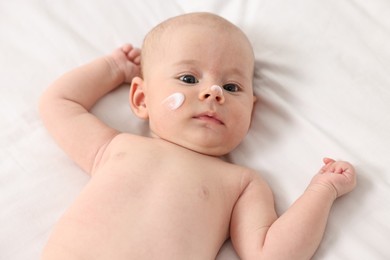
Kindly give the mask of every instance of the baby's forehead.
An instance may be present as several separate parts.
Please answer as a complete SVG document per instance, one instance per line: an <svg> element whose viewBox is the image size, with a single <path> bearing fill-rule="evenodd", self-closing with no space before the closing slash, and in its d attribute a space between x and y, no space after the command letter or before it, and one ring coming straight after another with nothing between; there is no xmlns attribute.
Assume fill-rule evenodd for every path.
<svg viewBox="0 0 390 260"><path fill-rule="evenodd" d="M220 17L214 15L210 15L184 15L172 18L165 21L161 23L152 29L146 36L143 44L143 48L151 48L160 46L161 40L168 38L179 30L193 26L195 26L198 28L202 28L215 31L216 32L220 30L225 32L230 31L239 30L238 28L226 20Z"/></svg>
<svg viewBox="0 0 390 260"><path fill-rule="evenodd" d="M145 37L142 49L141 62L142 69L143 71L150 65L159 53L164 52L168 44L174 40L177 33L181 30L191 29L190 26L196 26L197 32L202 34L201 37L206 37L208 36L203 34L222 35L231 39L241 39L243 43L239 48L247 48L249 52L253 55L253 50L248 38L239 28L227 20L219 16L208 13L192 13L171 18L161 23L152 29ZM204 34L201 33L204 29Z"/></svg>
<svg viewBox="0 0 390 260"><path fill-rule="evenodd" d="M190 13L187 14L176 16L166 20L156 26L146 35L143 45L143 49L152 48L158 47L160 42L164 38L169 38L171 34L182 28L185 28L191 26L196 26L199 30L199 28L203 28L205 32L219 34L223 33L231 35L231 37L238 37L247 40L250 46L249 40L242 30L235 25L224 18L220 16L209 13Z"/></svg>

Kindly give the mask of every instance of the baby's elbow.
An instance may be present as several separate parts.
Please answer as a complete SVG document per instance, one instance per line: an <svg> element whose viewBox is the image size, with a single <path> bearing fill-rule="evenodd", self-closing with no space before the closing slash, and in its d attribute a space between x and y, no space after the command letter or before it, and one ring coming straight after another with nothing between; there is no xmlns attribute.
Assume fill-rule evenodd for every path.
<svg viewBox="0 0 390 260"><path fill-rule="evenodd" d="M51 106L51 100L46 90L41 96L38 101L38 111L40 116L43 121L48 118L52 109Z"/></svg>
<svg viewBox="0 0 390 260"><path fill-rule="evenodd" d="M62 104L59 103L57 99L53 96L50 90L46 90L41 96L38 100L38 112L41 119L46 127L50 127L48 126L54 122L52 121L56 121L57 115L59 111L63 109Z"/></svg>
<svg viewBox="0 0 390 260"><path fill-rule="evenodd" d="M48 109L48 100L45 94L47 93L43 93L40 97L38 101L38 110L39 114L42 119L45 117L46 112Z"/></svg>

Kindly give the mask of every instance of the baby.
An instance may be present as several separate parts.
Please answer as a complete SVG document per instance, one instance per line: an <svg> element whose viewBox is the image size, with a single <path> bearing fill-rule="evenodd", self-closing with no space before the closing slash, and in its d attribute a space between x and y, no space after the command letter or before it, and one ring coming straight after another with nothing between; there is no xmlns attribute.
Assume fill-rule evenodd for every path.
<svg viewBox="0 0 390 260"><path fill-rule="evenodd" d="M351 191L356 183L354 168L346 162L325 158L324 164L299 199L280 218L275 213L273 195L267 183L253 170L224 161L221 157L232 151L244 138L249 128L255 98L253 92L254 55L250 42L241 30L223 18L209 13L192 13L172 18L155 27L146 37L141 51L128 44L105 56L73 70L62 76L51 85L41 98L40 110L44 123L57 142L79 166L91 175L91 179L74 203L59 220L44 250L42 259L105 259L109 260L148 259L215 259L222 244L230 237L234 247L241 259L309 259L315 252L322 238L330 210L335 199ZM149 121L150 137L121 133L103 123L88 111L100 98L123 83L131 83L129 102L134 114Z"/></svg>

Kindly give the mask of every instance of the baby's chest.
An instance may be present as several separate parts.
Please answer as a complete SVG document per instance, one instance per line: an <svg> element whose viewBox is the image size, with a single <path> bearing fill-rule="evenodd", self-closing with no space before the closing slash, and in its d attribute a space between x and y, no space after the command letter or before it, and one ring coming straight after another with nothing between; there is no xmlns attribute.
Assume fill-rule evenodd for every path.
<svg viewBox="0 0 390 260"><path fill-rule="evenodd" d="M240 183L241 179L239 175L222 164L216 163L213 161L186 161L185 158L181 160L174 159L169 161L157 159L153 161L140 158L135 161L134 158L126 158L124 154L120 160L116 159L109 161L91 181L91 185L96 186L95 193L104 190L111 194L113 198L118 200L118 203L131 204L133 205L139 202L144 204L163 205L167 208L184 209L190 207L195 210L222 211L229 214L235 202L240 194Z"/></svg>
<svg viewBox="0 0 390 260"><path fill-rule="evenodd" d="M192 233L196 232L203 233L213 230L222 239L227 234L232 210L239 195L233 180L224 180L218 175L212 172L207 172L204 168L192 169L162 166L154 168L152 164L147 167L153 172L132 171L128 167L126 171L121 167L115 168L120 171L102 171L91 179L77 204L77 214L83 218L92 215L98 226L113 227L124 227L129 230L140 229L147 233L149 228L155 230L162 227L172 230L177 230L178 235L191 226Z"/></svg>

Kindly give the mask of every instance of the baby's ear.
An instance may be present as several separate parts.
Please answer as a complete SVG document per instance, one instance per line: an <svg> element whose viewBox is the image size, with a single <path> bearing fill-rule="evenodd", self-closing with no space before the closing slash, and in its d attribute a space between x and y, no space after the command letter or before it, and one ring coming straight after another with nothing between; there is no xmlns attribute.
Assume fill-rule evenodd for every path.
<svg viewBox="0 0 390 260"><path fill-rule="evenodd" d="M144 84L144 82L142 78L138 77L134 77L132 81L129 95L129 99L130 105L132 110L136 116L142 119L147 119L148 117L148 112L145 101Z"/></svg>
<svg viewBox="0 0 390 260"><path fill-rule="evenodd" d="M253 95L253 103L256 103L258 99L257 96Z"/></svg>

